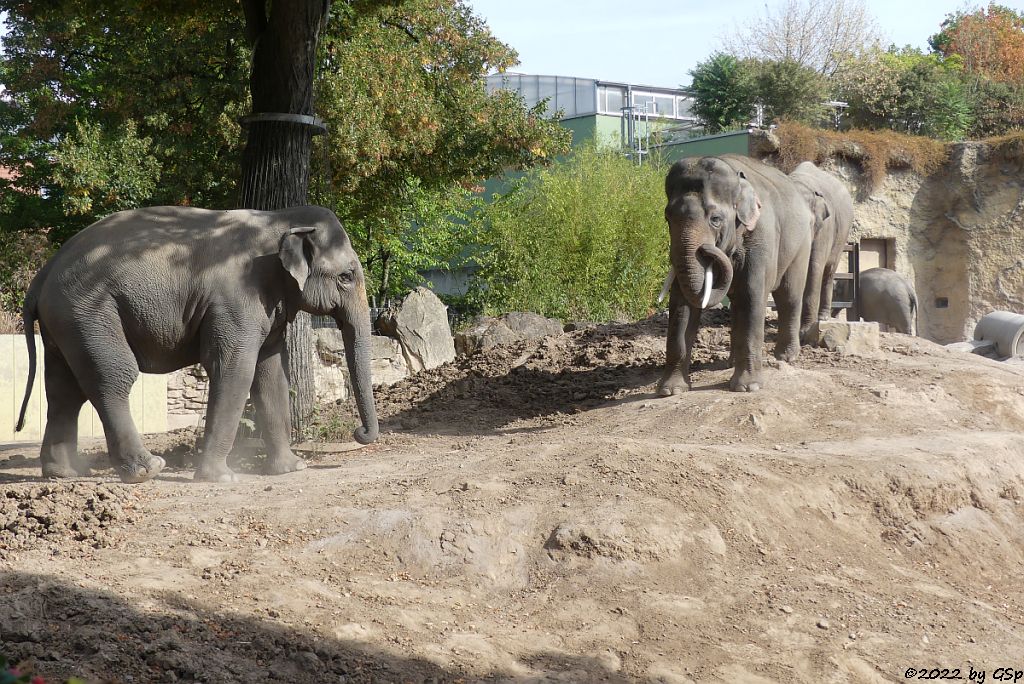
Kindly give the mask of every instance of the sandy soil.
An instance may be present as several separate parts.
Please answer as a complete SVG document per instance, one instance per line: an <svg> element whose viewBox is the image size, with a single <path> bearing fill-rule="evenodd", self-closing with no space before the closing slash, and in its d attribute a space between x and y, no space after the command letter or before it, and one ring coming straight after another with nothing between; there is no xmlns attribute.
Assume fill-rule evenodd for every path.
<svg viewBox="0 0 1024 684"><path fill-rule="evenodd" d="M0 650L54 680L76 674L101 682L414 682L431 681L788 682L904 682L909 668L985 671L990 682L1000 667L1024 668L1024 367L956 353L922 340L887 334L877 358L849 357L807 347L794 365L772 363L764 390L747 396L726 391L728 329L713 324L702 329L693 392L664 400L652 394L664 353L664 317L630 325L609 325L463 358L377 393L385 431L380 443L359 450L310 454L310 469L274 479L257 474L259 459L241 459L242 481L234 485L193 484L187 454L192 432L150 437L150 448L181 464L142 486L121 485L106 470L98 477L58 482L40 480L37 449L21 447L0 452ZM94 443L99 467L106 457Z"/></svg>

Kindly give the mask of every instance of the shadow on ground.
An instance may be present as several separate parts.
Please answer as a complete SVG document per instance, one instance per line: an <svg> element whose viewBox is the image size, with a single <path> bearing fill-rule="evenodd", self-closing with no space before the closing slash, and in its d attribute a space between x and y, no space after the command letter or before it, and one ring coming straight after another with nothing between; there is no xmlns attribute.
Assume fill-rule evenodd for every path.
<svg viewBox="0 0 1024 684"><path fill-rule="evenodd" d="M0 574L0 652L50 681L63 681L73 675L97 682L175 682L179 681L320 683L407 682L535 681L549 674L577 681L629 682L633 680L604 668L594 659L555 653L531 653L529 657L543 672L527 678L498 671L474 674L457 671L427 660L370 644L330 638L276 621L272 616L262 619L216 611L174 593L144 599L144 608L111 593L83 588L51 576L10 572Z"/></svg>

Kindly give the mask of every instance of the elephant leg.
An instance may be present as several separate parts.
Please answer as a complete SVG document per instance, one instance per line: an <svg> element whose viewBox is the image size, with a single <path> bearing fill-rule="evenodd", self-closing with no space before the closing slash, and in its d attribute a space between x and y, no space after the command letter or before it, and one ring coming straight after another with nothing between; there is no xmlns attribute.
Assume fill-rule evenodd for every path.
<svg viewBox="0 0 1024 684"><path fill-rule="evenodd" d="M758 391L762 384L762 356L763 352L766 302L764 280L761 273L753 273L742 279L730 294L732 317L731 345L734 370L729 384L731 391Z"/></svg>
<svg viewBox="0 0 1024 684"><path fill-rule="evenodd" d="M257 363L250 393L257 412L257 420L268 455L267 474L282 474L305 469L307 464L290 449L289 442L291 429L289 404L288 383L282 360L281 350L277 349L262 359Z"/></svg>
<svg viewBox="0 0 1024 684"><path fill-rule="evenodd" d="M692 355L692 349L700 323L700 311L695 310L685 302L678 283L674 281L670 292L669 325L667 336L666 363L662 376L658 383L657 394L661 396L669 396L690 390L689 373Z"/></svg>
<svg viewBox="0 0 1024 684"><path fill-rule="evenodd" d="M806 272L795 263L784 276L780 285L772 294L778 310L778 318L779 330L774 351L775 357L781 361L792 362L799 356L801 341L805 336L809 337L809 328L805 331L802 325L807 316L802 316L802 303L806 305L806 300L801 298L801 288L807 279Z"/></svg>
<svg viewBox="0 0 1024 684"><path fill-rule="evenodd" d="M93 319L99 325L79 331L83 341L65 346L66 359L87 398L92 402L102 422L110 458L120 479L126 483L139 483L150 479L159 473L165 465L164 459L151 453L145 448L132 418L129 405L129 394L139 374L138 363L124 336L119 319L114 315L104 315L101 308Z"/></svg>
<svg viewBox="0 0 1024 684"><path fill-rule="evenodd" d="M803 292L802 311L799 315L799 340L804 344L812 344L811 331L819 317L819 311L829 311L822 296L824 291L823 282L826 276L827 264L823 263L820 258L816 259L816 255L812 253L811 260L805 272L805 278L802 284ZM778 295L774 295L776 303L781 308ZM790 284L785 283L780 287L785 287ZM829 296L828 302L830 306L831 297Z"/></svg>
<svg viewBox="0 0 1024 684"><path fill-rule="evenodd" d="M257 353L248 349L236 350L224 349L220 343L201 353L204 367L209 377L209 398L202 449L194 479L198 481L223 482L236 482L237 477L227 464L227 456L233 446L250 388L253 384Z"/></svg>
<svg viewBox="0 0 1024 684"><path fill-rule="evenodd" d="M831 314L834 286L834 282L837 264L833 263L828 263L822 277L820 299L820 303L817 316L817 321L824 321L829 319Z"/></svg>
<svg viewBox="0 0 1024 684"><path fill-rule="evenodd" d="M47 346L44 351L45 367L45 384L47 400L47 420L40 455L43 476L59 478L91 475L88 460L79 457L77 450L78 424L79 415L86 398L74 375L57 348Z"/></svg>

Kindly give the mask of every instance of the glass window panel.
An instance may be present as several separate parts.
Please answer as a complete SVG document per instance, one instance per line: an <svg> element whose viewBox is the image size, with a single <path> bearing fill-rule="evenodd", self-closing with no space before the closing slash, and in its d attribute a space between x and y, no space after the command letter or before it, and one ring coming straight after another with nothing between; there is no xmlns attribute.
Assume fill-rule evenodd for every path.
<svg viewBox="0 0 1024 684"><path fill-rule="evenodd" d="M606 87L602 87L603 93L602 112L612 114L621 114L621 109L624 105L624 92L622 88L616 87Z"/></svg>
<svg viewBox="0 0 1024 684"><path fill-rule="evenodd" d="M524 100L527 107L533 107L538 101L538 77L534 76L529 76L521 78L520 93Z"/></svg>
<svg viewBox="0 0 1024 684"><path fill-rule="evenodd" d="M654 96L654 102L657 108L657 114L670 117L675 116L674 105L674 98L670 96L659 96Z"/></svg>
<svg viewBox="0 0 1024 684"><path fill-rule="evenodd" d="M682 118L692 116L691 111L692 100L687 97L677 97L677 117Z"/></svg>
<svg viewBox="0 0 1024 684"><path fill-rule="evenodd" d="M538 76L538 85L537 102L546 98L549 98L549 111L553 111L555 107L555 100L556 92L555 77L551 76Z"/></svg>
<svg viewBox="0 0 1024 684"><path fill-rule="evenodd" d="M632 98L636 113L642 113L645 111L653 113L654 108L652 104L654 101L654 96L650 94L634 92Z"/></svg>
<svg viewBox="0 0 1024 684"><path fill-rule="evenodd" d="M575 99L575 79L571 78L561 77L556 80L556 97L552 104L552 110L562 109L567 117L577 116L577 111Z"/></svg>
<svg viewBox="0 0 1024 684"><path fill-rule="evenodd" d="M597 96L597 86L592 80L576 79L575 90L575 101L577 114L588 114L598 111Z"/></svg>

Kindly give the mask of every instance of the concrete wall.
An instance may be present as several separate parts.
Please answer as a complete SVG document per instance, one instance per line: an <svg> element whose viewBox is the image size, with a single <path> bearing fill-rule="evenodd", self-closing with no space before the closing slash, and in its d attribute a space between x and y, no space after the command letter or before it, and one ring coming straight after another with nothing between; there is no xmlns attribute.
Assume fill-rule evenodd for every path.
<svg viewBox="0 0 1024 684"><path fill-rule="evenodd" d="M726 154L750 155L750 134L746 131L735 131L697 138L693 140L663 145L654 148L653 152L662 156L665 161L672 163L686 157L716 156Z"/></svg>
<svg viewBox="0 0 1024 684"><path fill-rule="evenodd" d="M28 357L24 335L0 335L0 443L20 441L41 441L44 429L47 404L44 389L44 370L41 338L36 336L37 368L35 381L26 416L26 427L20 432L14 432L24 393L28 374ZM136 382L130 396L130 405L136 425L141 432L161 432L167 429L166 376L142 374ZM79 416L79 437L103 437L102 423L91 404L87 402Z"/></svg>

